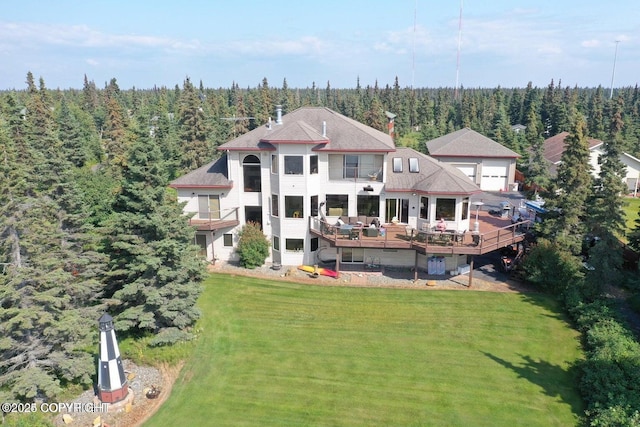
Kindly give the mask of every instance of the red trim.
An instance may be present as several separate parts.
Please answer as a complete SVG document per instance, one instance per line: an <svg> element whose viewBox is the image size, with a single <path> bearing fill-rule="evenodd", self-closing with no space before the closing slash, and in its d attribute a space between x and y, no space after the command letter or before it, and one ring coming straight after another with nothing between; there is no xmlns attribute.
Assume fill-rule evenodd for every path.
<svg viewBox="0 0 640 427"><path fill-rule="evenodd" d="M459 155L441 154L443 155L437 154L432 154L431 157L436 158L449 158L447 157L456 158L481 158L489 160L494 159L516 159L522 157L521 155L513 156L493 156L471 155Z"/></svg>
<svg viewBox="0 0 640 427"><path fill-rule="evenodd" d="M170 184L169 187L174 188L214 188L229 189L233 188L233 185L211 185L183 184Z"/></svg>
<svg viewBox="0 0 640 427"><path fill-rule="evenodd" d="M298 144L302 145L313 144L325 144L329 142L329 140L310 140L312 141L307 140L303 141L299 140L277 140L261 139L260 142L268 143L273 144Z"/></svg>
<svg viewBox="0 0 640 427"><path fill-rule="evenodd" d="M270 148L247 147L238 148L234 147L230 148L224 147L218 147L217 149L221 151L248 151L253 152L272 151L276 151L276 147Z"/></svg>
<svg viewBox="0 0 640 427"><path fill-rule="evenodd" d="M482 193L482 190L478 190L471 192L431 192L419 190L411 189L384 189L388 193L409 193L409 192L418 194L427 195L470 195Z"/></svg>

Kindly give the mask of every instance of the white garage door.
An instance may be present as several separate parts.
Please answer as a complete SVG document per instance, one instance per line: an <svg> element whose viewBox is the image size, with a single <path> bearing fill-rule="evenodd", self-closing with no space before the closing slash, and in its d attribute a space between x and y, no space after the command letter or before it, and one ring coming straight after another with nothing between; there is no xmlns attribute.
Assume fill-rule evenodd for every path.
<svg viewBox="0 0 640 427"><path fill-rule="evenodd" d="M476 179L476 165L474 164L454 164L455 167L461 171L468 177L469 177L471 181L475 183Z"/></svg>
<svg viewBox="0 0 640 427"><path fill-rule="evenodd" d="M482 190L489 191L498 191L507 189L508 185L508 165L503 161L497 161L485 160L482 165L482 174L480 186Z"/></svg>

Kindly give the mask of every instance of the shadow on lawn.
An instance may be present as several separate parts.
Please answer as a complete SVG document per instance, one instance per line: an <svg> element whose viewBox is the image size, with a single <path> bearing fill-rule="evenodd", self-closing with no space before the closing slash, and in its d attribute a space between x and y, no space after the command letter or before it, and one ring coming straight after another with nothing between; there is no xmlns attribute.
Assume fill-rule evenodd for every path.
<svg viewBox="0 0 640 427"><path fill-rule="evenodd" d="M486 352L480 352L490 359L509 369L518 374L519 378L523 378L532 383L537 385L542 388L547 396L561 399L561 401L571 406L572 411L577 415L581 415L582 405L576 386L577 382L577 365L571 365L567 370L559 365L555 365L545 361L535 360L528 356L521 356L524 363L521 365L517 365Z"/></svg>

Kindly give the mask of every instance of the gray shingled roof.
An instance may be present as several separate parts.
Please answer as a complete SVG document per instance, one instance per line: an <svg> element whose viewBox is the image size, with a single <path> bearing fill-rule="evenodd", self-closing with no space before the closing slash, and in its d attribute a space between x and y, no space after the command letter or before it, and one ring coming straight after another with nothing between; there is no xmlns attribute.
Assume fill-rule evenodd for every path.
<svg viewBox="0 0 640 427"><path fill-rule="evenodd" d="M223 155L218 159L211 162L180 177L170 183L170 187L176 188L185 187L203 187L226 188L232 188L232 182L228 180L227 160L227 156Z"/></svg>
<svg viewBox="0 0 640 427"><path fill-rule="evenodd" d="M244 151L273 149L272 144L283 143L320 143L314 150L319 151L383 152L395 151L395 145L390 135L372 128L327 108L323 107L303 107L282 116L282 125L273 122L269 125L263 125L239 137L219 146L219 150L237 150ZM323 136L323 122L326 126L326 140Z"/></svg>
<svg viewBox="0 0 640 427"><path fill-rule="evenodd" d="M434 157L475 157L490 158L494 157L499 158L516 158L521 156L519 154L483 135L468 128L462 129L429 141L426 144L429 154Z"/></svg>
<svg viewBox="0 0 640 427"><path fill-rule="evenodd" d="M481 192L480 188L475 184L462 172L455 167L437 160L410 148L398 147L395 153L389 155L389 160L387 168L385 191L413 191L425 194L472 194ZM393 158L402 158L403 172L393 172ZM418 158L419 172L410 172L408 158Z"/></svg>

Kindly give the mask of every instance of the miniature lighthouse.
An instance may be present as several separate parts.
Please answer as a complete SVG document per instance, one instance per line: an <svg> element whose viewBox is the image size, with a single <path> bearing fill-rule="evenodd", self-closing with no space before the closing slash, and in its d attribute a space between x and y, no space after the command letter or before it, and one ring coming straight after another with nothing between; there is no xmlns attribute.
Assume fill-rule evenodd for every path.
<svg viewBox="0 0 640 427"><path fill-rule="evenodd" d="M115 334L113 323L113 319L109 314L104 313L99 320L100 340L100 349L98 369L98 397L101 402L106 403L114 403L120 401L126 397L128 393L128 386Z"/></svg>

